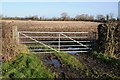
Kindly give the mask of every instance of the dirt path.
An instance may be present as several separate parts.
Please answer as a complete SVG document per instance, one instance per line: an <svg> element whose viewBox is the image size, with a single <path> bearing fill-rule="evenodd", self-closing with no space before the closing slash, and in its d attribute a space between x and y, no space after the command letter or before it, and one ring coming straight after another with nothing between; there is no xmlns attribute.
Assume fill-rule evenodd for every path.
<svg viewBox="0 0 120 80"><path fill-rule="evenodd" d="M96 71L97 74L101 73L105 73L117 76L120 76L120 72L119 74L120 70L120 69L114 66L105 64L104 62L98 60L93 58L94 57L90 57L92 56L87 53L80 53L80 54L76 56L79 60L83 63L92 71ZM94 72L94 74L95 74L95 73Z"/></svg>
<svg viewBox="0 0 120 80"><path fill-rule="evenodd" d="M36 54L41 58L42 58L43 61L46 66L52 70L56 75L57 73L56 77L57 75L57 78L63 78L61 77L65 76L65 78L74 78L87 77L84 75L82 75L77 71L72 68L68 65L67 64L63 64L56 56L53 55L55 54ZM49 59L48 60L52 59L56 59L59 60L61 65L59 66L61 67L55 67L53 64L49 65L51 64L46 64L45 60L44 62L45 58ZM84 74L83 72L82 74Z"/></svg>
<svg viewBox="0 0 120 80"><path fill-rule="evenodd" d="M120 70L119 69L113 66L108 65L96 59L93 59L90 55L85 53L82 53L78 55L72 55L74 56L78 59L84 64L88 67L86 68L90 71L89 72L88 71L89 75L86 75L86 71L87 70L83 71L78 70L78 71L72 68L68 65L63 63L53 54L37 54L43 61L43 62L47 67L47 68L51 69L53 73L55 73L57 78L62 78L64 77L69 79L72 78L72 79L75 78L89 78L89 76L91 77L92 75L95 79L95 77L101 77L101 76L103 77L107 75L108 77L108 75L113 76L120 76L120 72L119 74ZM47 59L48 61L54 59L55 59L59 61L60 62L60 66L58 67L57 67L53 64L46 64L45 60Z"/></svg>

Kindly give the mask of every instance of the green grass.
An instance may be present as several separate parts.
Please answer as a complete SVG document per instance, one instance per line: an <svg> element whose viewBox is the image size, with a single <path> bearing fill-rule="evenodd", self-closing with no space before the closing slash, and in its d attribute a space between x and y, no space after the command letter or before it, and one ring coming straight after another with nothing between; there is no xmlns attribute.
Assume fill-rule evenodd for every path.
<svg viewBox="0 0 120 80"><path fill-rule="evenodd" d="M105 78L107 78L110 79L108 78L115 79L119 79L119 77L106 73L103 73L94 71L94 73L97 75L93 75L93 72L92 74L91 70L88 69L86 65L82 63L74 56L65 52L57 52L52 50L50 51L53 51L54 55L57 56L60 61L64 64L65 64L69 65L71 70L77 70L79 72L80 70L80 73L84 71L84 74L82 75L85 75L89 77L98 78L103 78L101 77ZM93 52L92 56L93 56L98 59L105 61L106 61L107 64L108 62L111 63L111 61L115 60L114 59L106 55L100 54L102 53L97 53ZM113 62L113 64L117 64L115 63ZM46 48L48 47L43 47Z"/></svg>
<svg viewBox="0 0 120 80"><path fill-rule="evenodd" d="M16 58L15 60L8 62L3 63L2 69L3 71L3 78L54 78L54 74L48 69L43 65L42 61L40 61L36 55L32 54L19 54Z"/></svg>
<svg viewBox="0 0 120 80"><path fill-rule="evenodd" d="M108 64L120 67L120 60L115 58L102 53L97 53L95 50L93 53L92 51L92 55L93 57L98 59L106 63L107 64Z"/></svg>
<svg viewBox="0 0 120 80"><path fill-rule="evenodd" d="M54 54L56 56L64 63L67 64L73 68L77 70L84 69L85 67L85 65L80 62L77 58L72 55L69 54L63 51L61 52L57 52L56 53L57 49L55 49L56 51L51 50ZM32 44L27 46L34 46L41 47L43 45L36 44ZM47 47L43 46L44 49L47 49ZM49 49L49 48L48 47L48 49Z"/></svg>
<svg viewBox="0 0 120 80"><path fill-rule="evenodd" d="M62 60L62 62L69 65L73 68L77 70L81 70L85 69L85 65L80 62L77 58L65 52L61 52L57 53L53 53Z"/></svg>

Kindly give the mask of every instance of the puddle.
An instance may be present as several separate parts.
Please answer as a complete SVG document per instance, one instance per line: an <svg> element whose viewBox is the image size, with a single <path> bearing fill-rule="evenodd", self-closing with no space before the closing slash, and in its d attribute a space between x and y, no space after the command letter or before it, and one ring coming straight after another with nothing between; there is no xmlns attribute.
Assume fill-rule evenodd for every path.
<svg viewBox="0 0 120 80"><path fill-rule="evenodd" d="M69 47L68 50L79 50L79 48L75 48Z"/></svg>
<svg viewBox="0 0 120 80"><path fill-rule="evenodd" d="M70 54L77 54L77 52L67 52Z"/></svg>
<svg viewBox="0 0 120 80"><path fill-rule="evenodd" d="M69 47L68 50L79 50L79 48L75 48ZM67 52L70 54L77 54L77 52L71 51Z"/></svg>
<svg viewBox="0 0 120 80"><path fill-rule="evenodd" d="M48 64L52 64L56 67L60 67L61 66L60 62L56 59L53 59L48 61L46 60L47 65Z"/></svg>

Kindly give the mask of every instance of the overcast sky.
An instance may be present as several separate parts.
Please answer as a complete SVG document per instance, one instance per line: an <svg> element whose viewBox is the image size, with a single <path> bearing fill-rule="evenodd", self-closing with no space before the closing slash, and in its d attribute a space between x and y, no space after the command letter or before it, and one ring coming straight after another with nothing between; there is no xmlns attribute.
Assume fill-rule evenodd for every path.
<svg viewBox="0 0 120 80"><path fill-rule="evenodd" d="M100 14L105 15L110 13L114 13L113 14L114 17L118 17L118 2L3 2L5 3L0 3L1 7L0 14L3 14L5 16L17 16L21 17L30 16L37 15L43 17L43 16L46 17L59 17L62 12L67 12L69 16L73 17L79 14L87 14L96 16L96 15Z"/></svg>

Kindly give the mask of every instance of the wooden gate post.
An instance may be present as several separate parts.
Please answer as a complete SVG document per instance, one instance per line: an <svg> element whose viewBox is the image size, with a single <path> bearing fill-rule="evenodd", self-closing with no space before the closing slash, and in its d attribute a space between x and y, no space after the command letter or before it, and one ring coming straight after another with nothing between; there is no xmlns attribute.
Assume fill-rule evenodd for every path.
<svg viewBox="0 0 120 80"><path fill-rule="evenodd" d="M18 31L17 26L13 26L12 29L12 37L14 41L14 42L18 44L19 42L19 35Z"/></svg>
<svg viewBox="0 0 120 80"><path fill-rule="evenodd" d="M95 50L96 46L96 32L93 32L93 47Z"/></svg>
<svg viewBox="0 0 120 80"><path fill-rule="evenodd" d="M92 42L92 44L91 44L93 51L95 48L95 44L96 36L96 32L92 31L90 32L89 33L89 37Z"/></svg>

